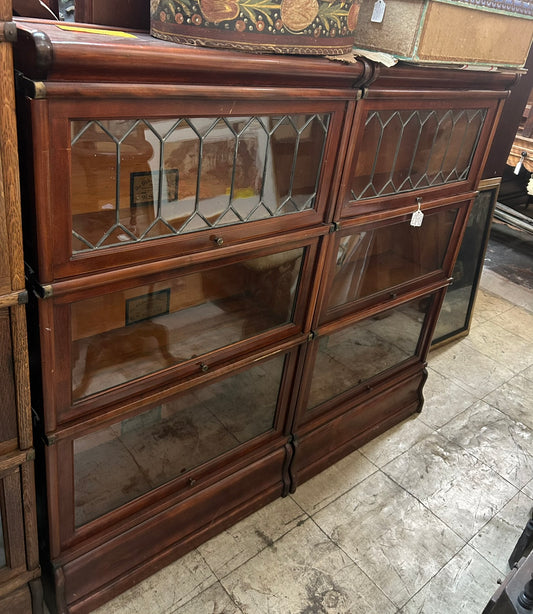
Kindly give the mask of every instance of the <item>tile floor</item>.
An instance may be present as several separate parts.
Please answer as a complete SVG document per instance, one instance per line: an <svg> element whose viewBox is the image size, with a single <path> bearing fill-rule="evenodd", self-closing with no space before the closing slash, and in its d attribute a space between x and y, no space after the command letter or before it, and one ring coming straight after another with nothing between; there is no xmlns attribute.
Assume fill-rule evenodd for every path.
<svg viewBox="0 0 533 614"><path fill-rule="evenodd" d="M507 575L507 560L533 508L533 291L516 285L485 269L469 336L433 351L429 358L429 377L425 389L426 402L422 413L399 425L300 487L294 495L278 500L97 610L98 614L431 614L480 613L496 588L497 579Z"/></svg>

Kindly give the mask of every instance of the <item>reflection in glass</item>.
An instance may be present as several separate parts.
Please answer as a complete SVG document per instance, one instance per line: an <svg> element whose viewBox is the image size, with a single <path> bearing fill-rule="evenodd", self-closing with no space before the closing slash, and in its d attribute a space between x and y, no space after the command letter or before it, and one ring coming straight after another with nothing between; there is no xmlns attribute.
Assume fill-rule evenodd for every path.
<svg viewBox="0 0 533 614"><path fill-rule="evenodd" d="M75 525L80 526L173 479L233 449L273 428L285 357L279 355L228 378L209 384L149 410L137 416L80 438L74 441Z"/></svg>
<svg viewBox="0 0 533 614"><path fill-rule="evenodd" d="M375 316L361 321L350 327L320 338L317 356L312 376L308 407L311 409L360 384L415 355L424 320L431 301L427 298L414 300Z"/></svg>
<svg viewBox="0 0 533 614"><path fill-rule="evenodd" d="M407 220L341 237L339 244L335 269L335 274L329 295L329 309L366 297L441 269L457 214L457 209L449 209L435 213L426 213L422 227L413 227Z"/></svg>
<svg viewBox="0 0 533 614"><path fill-rule="evenodd" d="M74 400L166 368L217 349L291 322L303 259L304 247L168 279L137 287L85 300L71 304L72 357L72 383Z"/></svg>
<svg viewBox="0 0 533 614"><path fill-rule="evenodd" d="M389 195L464 180L468 177L473 157L486 116L486 109L444 109L426 110L413 110L389 111L383 110L371 112L368 116L357 162L352 181L351 194L353 200Z"/></svg>
<svg viewBox="0 0 533 614"><path fill-rule="evenodd" d="M296 114L266 116L156 119L71 121L71 199L73 240L73 252L90 250L279 216L314 208L330 115Z"/></svg>

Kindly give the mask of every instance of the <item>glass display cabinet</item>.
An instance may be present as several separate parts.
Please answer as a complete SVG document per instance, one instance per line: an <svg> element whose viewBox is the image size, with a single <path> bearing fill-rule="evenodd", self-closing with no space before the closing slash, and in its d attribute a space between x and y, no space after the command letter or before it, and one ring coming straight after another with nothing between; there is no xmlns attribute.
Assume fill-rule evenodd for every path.
<svg viewBox="0 0 533 614"><path fill-rule="evenodd" d="M317 58L257 55L172 45L136 32L93 32L80 25L69 31L60 25L20 21L16 49L23 170L26 258L35 297L31 303L34 403L39 419L39 466L47 473L39 496L48 513L42 524L50 607L59 612L86 613L276 497L287 495L306 479L422 407L426 355L475 193L479 172L505 97L516 76L513 72L486 73L400 66L387 70L364 60L349 65ZM424 214L421 227L410 224L417 210Z"/></svg>

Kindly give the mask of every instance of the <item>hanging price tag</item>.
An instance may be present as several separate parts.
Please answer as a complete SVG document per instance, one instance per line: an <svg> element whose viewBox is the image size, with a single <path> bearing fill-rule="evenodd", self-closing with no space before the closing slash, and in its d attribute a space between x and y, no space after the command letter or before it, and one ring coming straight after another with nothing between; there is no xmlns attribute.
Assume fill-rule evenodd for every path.
<svg viewBox="0 0 533 614"><path fill-rule="evenodd" d="M515 167L514 172L515 175L519 175L521 169L523 164L524 159L527 157L527 152L523 151L521 154L521 157Z"/></svg>
<svg viewBox="0 0 533 614"><path fill-rule="evenodd" d="M421 199L418 198L417 201L418 205L418 209L417 210L413 212L410 222L410 225L414 227L420 227L422 224L424 216L424 214L421 210Z"/></svg>
<svg viewBox="0 0 533 614"><path fill-rule="evenodd" d="M385 0L376 0L371 18L371 22L376 23L382 23L384 16L386 5Z"/></svg>

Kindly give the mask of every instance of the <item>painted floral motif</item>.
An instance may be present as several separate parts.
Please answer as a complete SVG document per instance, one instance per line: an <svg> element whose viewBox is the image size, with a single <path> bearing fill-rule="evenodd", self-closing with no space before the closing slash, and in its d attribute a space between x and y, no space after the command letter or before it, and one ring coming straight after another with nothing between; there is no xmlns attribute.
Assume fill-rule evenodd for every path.
<svg viewBox="0 0 533 614"><path fill-rule="evenodd" d="M355 28L359 11L359 2L351 0L176 0L151 0L152 18L156 17L161 22L171 22L190 25L204 25L237 32L263 32L273 34L296 34L316 37L329 37L348 36Z"/></svg>

